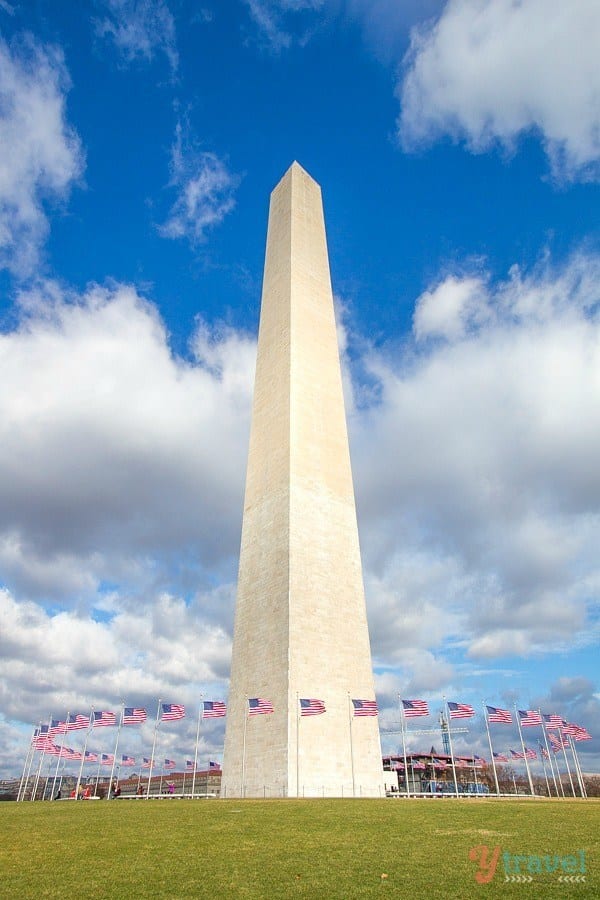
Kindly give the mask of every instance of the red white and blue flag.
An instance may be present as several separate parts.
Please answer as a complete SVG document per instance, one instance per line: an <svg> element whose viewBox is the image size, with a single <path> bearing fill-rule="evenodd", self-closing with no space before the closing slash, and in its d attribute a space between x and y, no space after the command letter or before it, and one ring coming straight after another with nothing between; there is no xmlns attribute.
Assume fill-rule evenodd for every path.
<svg viewBox="0 0 600 900"><path fill-rule="evenodd" d="M521 760L525 758L525 754L521 751L516 751L511 749L510 752L512 759Z"/></svg>
<svg viewBox="0 0 600 900"><path fill-rule="evenodd" d="M186 771L194 771L195 769L195 764L193 760L187 760L186 763Z"/></svg>
<svg viewBox="0 0 600 900"><path fill-rule="evenodd" d="M263 698L248 698L248 715L252 716L256 715L269 714L274 712L273 704L270 701Z"/></svg>
<svg viewBox="0 0 600 900"><path fill-rule="evenodd" d="M71 748L67 747L59 748L59 754L63 759L70 760L74 760L78 761L82 759L82 753Z"/></svg>
<svg viewBox="0 0 600 900"><path fill-rule="evenodd" d="M415 763L414 762L412 766L414 770L425 770L427 765L423 762L419 761Z"/></svg>
<svg viewBox="0 0 600 900"><path fill-rule="evenodd" d="M299 698L301 716L313 716L320 715L326 712L325 704L322 700L311 698Z"/></svg>
<svg viewBox="0 0 600 900"><path fill-rule="evenodd" d="M161 721L172 721L182 719L185 715L185 706L178 704L162 703Z"/></svg>
<svg viewBox="0 0 600 900"><path fill-rule="evenodd" d="M473 707L466 704L455 702L448 702L449 715L451 719L460 718L469 718L475 716L475 711Z"/></svg>
<svg viewBox="0 0 600 900"><path fill-rule="evenodd" d="M486 767L487 765L487 761L486 759L476 755L473 758L475 767Z"/></svg>
<svg viewBox="0 0 600 900"><path fill-rule="evenodd" d="M165 769L174 769L176 766L176 762L173 760L165 758L164 760L163 767Z"/></svg>
<svg viewBox="0 0 600 900"><path fill-rule="evenodd" d="M211 770L218 771L222 768L218 762L210 761L209 762L209 769Z"/></svg>
<svg viewBox="0 0 600 900"><path fill-rule="evenodd" d="M535 750L526 747L525 751L525 755L527 759L537 759L537 755Z"/></svg>
<svg viewBox="0 0 600 900"><path fill-rule="evenodd" d="M579 741L592 740L592 737L585 727L577 726L577 731L574 737L575 741Z"/></svg>
<svg viewBox="0 0 600 900"><path fill-rule="evenodd" d="M540 742L538 742L538 744L541 756L544 759L549 759L549 754L545 747L544 748Z"/></svg>
<svg viewBox="0 0 600 900"><path fill-rule="evenodd" d="M48 733L53 736L66 733L67 729L67 725L66 721L62 720L52 719L50 724Z"/></svg>
<svg viewBox="0 0 600 900"><path fill-rule="evenodd" d="M79 730L88 728L90 724L90 717L78 714L69 714L66 720L66 730L68 731Z"/></svg>
<svg viewBox="0 0 600 900"><path fill-rule="evenodd" d="M106 754L102 753L100 761L101 765L113 765L115 760L114 759L114 755L112 754Z"/></svg>
<svg viewBox="0 0 600 900"><path fill-rule="evenodd" d="M122 755L121 761L121 765L125 767L135 766L135 758L131 756L126 755Z"/></svg>
<svg viewBox="0 0 600 900"><path fill-rule="evenodd" d="M143 759L141 767L143 769L147 769L151 768L152 764L152 759L144 757L143 758Z"/></svg>
<svg viewBox="0 0 600 900"><path fill-rule="evenodd" d="M112 726L116 725L116 714L109 711L94 711L92 722L93 727L108 726Z"/></svg>
<svg viewBox="0 0 600 900"><path fill-rule="evenodd" d="M203 709L202 718L211 718L224 717L226 714L226 704L220 701L203 701Z"/></svg>
<svg viewBox="0 0 600 900"><path fill-rule="evenodd" d="M84 754L84 763L98 763L98 754L90 751L86 750Z"/></svg>
<svg viewBox="0 0 600 900"><path fill-rule="evenodd" d="M521 726L525 727L530 726L542 725L542 717L539 711L531 710L518 710L519 719Z"/></svg>
<svg viewBox="0 0 600 900"><path fill-rule="evenodd" d="M144 723L147 718L147 712L145 708L125 707L123 711L122 725L135 725Z"/></svg>
<svg viewBox="0 0 600 900"><path fill-rule="evenodd" d="M403 711L405 718L414 717L425 716L429 715L428 705L426 701L420 700L401 700Z"/></svg>
<svg viewBox="0 0 600 900"><path fill-rule="evenodd" d="M509 710L502 709L487 705L486 708L488 716L488 722L491 723L512 724L512 716Z"/></svg>
<svg viewBox="0 0 600 900"><path fill-rule="evenodd" d="M508 762L508 758L506 754L495 752L494 751L493 756L495 761L500 762Z"/></svg>
<svg viewBox="0 0 600 900"><path fill-rule="evenodd" d="M556 714L543 714L543 718L544 724L547 729L553 728L562 727L564 723L564 719L560 716Z"/></svg>
<svg viewBox="0 0 600 900"><path fill-rule="evenodd" d="M378 711L377 702L373 700L352 699L352 703L354 708L353 711L354 716L378 716Z"/></svg>

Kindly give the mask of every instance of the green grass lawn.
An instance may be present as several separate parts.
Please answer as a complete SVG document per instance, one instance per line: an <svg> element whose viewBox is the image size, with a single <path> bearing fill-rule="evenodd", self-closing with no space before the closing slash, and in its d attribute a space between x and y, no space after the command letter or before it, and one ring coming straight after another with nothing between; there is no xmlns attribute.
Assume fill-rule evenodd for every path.
<svg viewBox="0 0 600 900"><path fill-rule="evenodd" d="M511 801L446 799L442 800L127 801L0 803L0 896L9 898L102 897L160 898L295 898L405 897L409 898L532 897L600 897L600 801ZM585 852L586 883L559 883L561 871L533 875L531 883L506 883L502 853L516 855L527 858L517 864L522 873L540 857L563 858ZM495 875L489 883L480 884L474 879L478 864L468 858L470 849L482 845L501 848ZM576 856L578 872L582 856Z"/></svg>

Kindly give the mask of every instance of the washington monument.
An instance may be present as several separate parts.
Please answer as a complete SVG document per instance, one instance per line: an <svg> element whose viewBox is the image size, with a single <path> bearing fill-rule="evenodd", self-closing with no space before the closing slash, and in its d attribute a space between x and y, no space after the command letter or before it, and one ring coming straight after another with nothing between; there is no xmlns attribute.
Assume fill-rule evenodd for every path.
<svg viewBox="0 0 600 900"><path fill-rule="evenodd" d="M320 187L295 161L271 194L251 432L247 471L223 771L222 797L381 796L384 790L379 731L376 707L335 320Z"/></svg>

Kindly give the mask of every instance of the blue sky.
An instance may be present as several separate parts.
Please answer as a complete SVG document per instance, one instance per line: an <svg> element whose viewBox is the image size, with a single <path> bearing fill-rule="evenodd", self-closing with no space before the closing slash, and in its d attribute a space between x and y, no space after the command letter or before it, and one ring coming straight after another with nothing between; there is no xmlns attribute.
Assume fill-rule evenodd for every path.
<svg viewBox="0 0 600 900"><path fill-rule="evenodd" d="M475 704L543 706L600 733L597 657L600 499L600 298L599 281L600 77L597 64L600 12L594 0L579 0L562 9L539 0L243 0L93 0L71 3L0 1L0 775L18 771L31 723L70 711L156 703L156 697L188 704L191 716L165 730L161 754L182 760L192 753L198 697L226 698L252 382L269 194L294 158L322 185L343 364L369 618L382 729L395 728L397 696L427 698L435 711L442 697ZM203 735L202 754L219 758L223 723L217 719ZM485 755L484 727L479 715L463 745ZM599 737L580 747L585 769L598 771ZM140 728L123 753L147 754L151 734ZM397 749L397 736L383 736L384 751Z"/></svg>

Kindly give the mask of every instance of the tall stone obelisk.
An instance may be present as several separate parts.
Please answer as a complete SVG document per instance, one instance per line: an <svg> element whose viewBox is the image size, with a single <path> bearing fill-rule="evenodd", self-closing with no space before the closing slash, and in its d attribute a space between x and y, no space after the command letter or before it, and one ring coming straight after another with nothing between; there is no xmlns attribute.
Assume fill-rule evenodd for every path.
<svg viewBox="0 0 600 900"><path fill-rule="evenodd" d="M352 716L352 699L375 700L353 488L321 196L319 185L295 161L271 194L243 523L221 796L382 796L383 776L377 717ZM321 699L326 711L321 715L299 716L299 699ZM272 703L274 712L248 716L249 698L261 698Z"/></svg>

